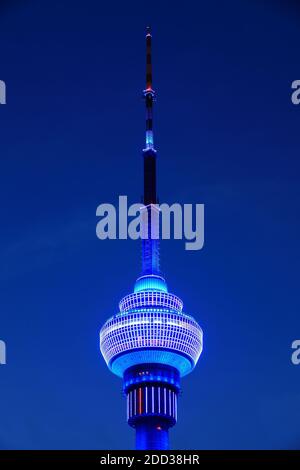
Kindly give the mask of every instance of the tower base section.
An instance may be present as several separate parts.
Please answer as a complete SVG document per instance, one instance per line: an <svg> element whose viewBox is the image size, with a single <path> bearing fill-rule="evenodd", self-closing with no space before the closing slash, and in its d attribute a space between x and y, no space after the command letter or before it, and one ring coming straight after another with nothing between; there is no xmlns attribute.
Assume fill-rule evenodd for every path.
<svg viewBox="0 0 300 470"><path fill-rule="evenodd" d="M135 427L136 431L136 450L169 450L169 437L168 424L160 421L155 418L146 418L145 420L141 420L137 423Z"/></svg>

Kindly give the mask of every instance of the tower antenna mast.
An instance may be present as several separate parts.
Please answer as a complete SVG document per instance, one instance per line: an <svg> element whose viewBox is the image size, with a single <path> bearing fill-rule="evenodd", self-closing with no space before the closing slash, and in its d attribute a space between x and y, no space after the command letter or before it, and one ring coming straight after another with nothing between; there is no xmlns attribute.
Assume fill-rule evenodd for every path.
<svg viewBox="0 0 300 470"><path fill-rule="evenodd" d="M147 236L142 239L142 275L160 275L159 240L159 212L157 206L156 177L157 153L154 147L153 126L153 106L155 98L155 93L152 87L152 37L150 27L147 27L146 34L146 87L143 93L144 95L146 111L146 137L145 148L143 152L144 178L144 187L143 202L146 207L147 214L146 223L144 222L142 229L143 231L147 230Z"/></svg>

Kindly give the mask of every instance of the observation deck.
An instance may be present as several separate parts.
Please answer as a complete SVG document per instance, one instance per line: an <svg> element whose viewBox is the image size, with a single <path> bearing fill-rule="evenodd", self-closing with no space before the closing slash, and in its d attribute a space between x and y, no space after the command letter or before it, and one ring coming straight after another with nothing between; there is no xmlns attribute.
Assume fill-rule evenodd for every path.
<svg viewBox="0 0 300 470"><path fill-rule="evenodd" d="M145 289L128 295L121 300L119 304L120 312L107 320L100 332L100 348L105 361L112 372L121 377L128 368L140 364L162 364L169 365L177 369L181 376L186 375L192 371L196 364L202 351L203 335L200 327L193 317L182 312L183 302L176 295L160 290ZM161 285L161 289L166 287Z"/></svg>

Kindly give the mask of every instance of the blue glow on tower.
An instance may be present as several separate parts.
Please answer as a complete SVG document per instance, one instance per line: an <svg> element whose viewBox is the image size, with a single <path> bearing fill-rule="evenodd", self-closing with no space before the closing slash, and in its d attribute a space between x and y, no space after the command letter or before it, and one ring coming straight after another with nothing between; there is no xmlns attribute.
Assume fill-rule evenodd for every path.
<svg viewBox="0 0 300 470"><path fill-rule="evenodd" d="M201 328L193 317L183 312L183 303L179 297L168 292L167 284L160 271L159 256L159 247L156 186L156 154L153 137L153 102L156 94L152 88L151 33L148 27L146 35L146 86L144 93L146 108L146 146L143 151L144 169L144 205L148 215L147 222L141 230L147 230L148 239L142 239L142 275L135 281L134 292L124 297L119 304L119 312L106 321L100 332L100 346L101 352L110 370L123 379L123 388L127 402L127 420L129 425L136 429L136 449L149 450L169 449L168 429L177 422L178 395L180 390L180 379L193 370L202 352L203 336Z"/></svg>

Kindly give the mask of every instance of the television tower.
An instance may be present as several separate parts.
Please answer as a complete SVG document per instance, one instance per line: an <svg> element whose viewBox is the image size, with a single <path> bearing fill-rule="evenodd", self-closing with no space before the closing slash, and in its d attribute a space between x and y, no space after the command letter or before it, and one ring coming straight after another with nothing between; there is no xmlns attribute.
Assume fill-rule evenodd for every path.
<svg viewBox="0 0 300 470"><path fill-rule="evenodd" d="M151 30L147 27L146 38L146 87L143 93L146 107L146 145L143 151L144 173L144 193L143 198L145 215L142 233L148 233L148 238L142 239L142 274L135 282L134 292L124 297L119 304L119 312L106 322L100 332L100 346L101 352L110 370L123 379L123 388L127 401L127 421L136 431L136 450L163 450L169 448L168 429L177 423L178 398L181 378L193 371L202 351L202 330L193 317L183 312L183 303L176 295L169 293L166 282L160 271L159 258L158 217L156 186L156 170L157 154L154 147L153 130L153 103L155 99L155 93L152 86Z"/></svg>

